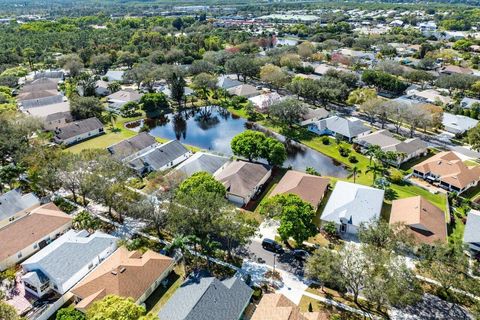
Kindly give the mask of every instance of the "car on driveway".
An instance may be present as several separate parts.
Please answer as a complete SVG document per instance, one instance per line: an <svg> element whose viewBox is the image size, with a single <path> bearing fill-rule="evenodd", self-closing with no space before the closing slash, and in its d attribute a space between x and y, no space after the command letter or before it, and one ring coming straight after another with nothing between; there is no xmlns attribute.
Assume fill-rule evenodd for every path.
<svg viewBox="0 0 480 320"><path fill-rule="evenodd" d="M307 251L299 249L295 250L293 250L292 253L295 259L302 261L303 261L307 260L310 256L310 255Z"/></svg>
<svg viewBox="0 0 480 320"><path fill-rule="evenodd" d="M275 241L271 239L265 238L264 240L263 238L262 245L263 249L277 253L283 253L284 251L281 245L279 244Z"/></svg>

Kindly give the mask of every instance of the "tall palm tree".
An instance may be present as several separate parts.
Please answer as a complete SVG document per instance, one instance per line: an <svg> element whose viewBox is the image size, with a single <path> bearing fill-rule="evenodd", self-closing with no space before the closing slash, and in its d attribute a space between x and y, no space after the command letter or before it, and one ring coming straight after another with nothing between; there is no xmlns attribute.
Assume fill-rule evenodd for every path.
<svg viewBox="0 0 480 320"><path fill-rule="evenodd" d="M353 182L356 183L356 178L357 174L360 174L361 173L361 169L360 171L357 166L354 166L352 169L353 178Z"/></svg>
<svg viewBox="0 0 480 320"><path fill-rule="evenodd" d="M373 161L367 168L366 173L368 173L372 172L373 174L373 181L372 185L375 182L377 175L382 173L384 169L382 165L377 163L378 162Z"/></svg>
<svg viewBox="0 0 480 320"><path fill-rule="evenodd" d="M365 154L369 157L369 164L371 164L373 158L378 156L381 151L381 148L377 145L369 145Z"/></svg>
<svg viewBox="0 0 480 320"><path fill-rule="evenodd" d="M111 110L108 110L106 115L105 116L105 120L111 124L112 128L116 127L115 126L115 121L117 120L118 116L116 113Z"/></svg>

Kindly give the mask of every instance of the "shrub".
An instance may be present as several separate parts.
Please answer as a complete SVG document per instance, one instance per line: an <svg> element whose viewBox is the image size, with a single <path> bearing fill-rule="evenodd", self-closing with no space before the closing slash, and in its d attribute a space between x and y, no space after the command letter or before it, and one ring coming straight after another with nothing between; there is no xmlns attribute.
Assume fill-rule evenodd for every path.
<svg viewBox="0 0 480 320"><path fill-rule="evenodd" d="M389 171L391 172L390 173L389 177L390 181L397 184L402 182L403 180L403 175L401 171L397 169L393 169Z"/></svg>
<svg viewBox="0 0 480 320"><path fill-rule="evenodd" d="M351 155L348 159L350 163L357 163L358 161L356 157L357 156Z"/></svg>
<svg viewBox="0 0 480 320"><path fill-rule="evenodd" d="M340 146L339 147L339 152L342 157L346 157L350 154L351 150L349 148L342 145Z"/></svg>
<svg viewBox="0 0 480 320"><path fill-rule="evenodd" d="M330 140L329 137L325 136L323 136L321 140L324 145L328 145L330 144Z"/></svg>
<svg viewBox="0 0 480 320"><path fill-rule="evenodd" d="M76 206L75 206L69 202L68 202L64 199L59 197L59 198L54 199L54 204L63 211L68 214L72 213L76 208Z"/></svg>

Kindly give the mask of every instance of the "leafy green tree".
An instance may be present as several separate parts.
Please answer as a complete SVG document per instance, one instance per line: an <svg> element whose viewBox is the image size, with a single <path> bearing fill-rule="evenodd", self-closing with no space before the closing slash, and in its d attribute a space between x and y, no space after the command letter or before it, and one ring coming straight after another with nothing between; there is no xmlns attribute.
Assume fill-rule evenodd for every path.
<svg viewBox="0 0 480 320"><path fill-rule="evenodd" d="M360 88L353 90L349 95L347 101L347 103L352 104L356 104L360 105L364 103L369 100L377 98L377 94L375 89L367 88Z"/></svg>
<svg viewBox="0 0 480 320"><path fill-rule="evenodd" d="M71 101L71 112L73 117L77 120L85 119L93 117L97 117L98 119L102 119L102 113L104 109L99 99L92 97L86 97L74 96Z"/></svg>
<svg viewBox="0 0 480 320"><path fill-rule="evenodd" d="M263 143L262 148L261 157L267 160L269 165L277 166L281 167L287 158L287 152L284 144L276 139L274 138L267 137Z"/></svg>
<svg viewBox="0 0 480 320"><path fill-rule="evenodd" d="M314 210L310 203L304 201L296 195L290 194L286 195L277 195L267 200L262 206L261 213L271 217L278 217L280 220L280 225L278 229L278 232L284 242L290 238L293 238L299 246L306 240L317 233L316 227L313 221L316 215Z"/></svg>
<svg viewBox="0 0 480 320"><path fill-rule="evenodd" d="M91 57L90 63L90 67L94 69L97 73L101 74L105 74L108 70L112 64L111 57L107 54L99 54Z"/></svg>
<svg viewBox="0 0 480 320"><path fill-rule="evenodd" d="M207 98L208 91L211 90L215 90L217 85L217 78L213 75L206 73L200 73L194 77L192 83L195 89L201 92L201 96L205 99Z"/></svg>
<svg viewBox="0 0 480 320"><path fill-rule="evenodd" d="M109 83L108 82L107 89L108 89L110 93L114 93L121 90L121 85L118 81L114 81Z"/></svg>
<svg viewBox="0 0 480 320"><path fill-rule="evenodd" d="M169 107L169 103L164 93L148 93L143 95L140 101L142 105L143 110L149 114L157 114L168 109Z"/></svg>
<svg viewBox="0 0 480 320"><path fill-rule="evenodd" d="M474 150L480 150L480 126L478 125L473 128L469 130L467 134L468 142Z"/></svg>
<svg viewBox="0 0 480 320"><path fill-rule="evenodd" d="M33 69L33 65L34 59L36 55L36 54L35 50L29 47L28 47L24 49L22 54L27 61L30 68Z"/></svg>
<svg viewBox="0 0 480 320"><path fill-rule="evenodd" d="M458 90L463 91L471 89L472 85L477 81L477 77L472 75L466 74L458 74L454 73L454 74L440 76L436 81L435 84L439 87L447 89L451 94L455 89Z"/></svg>
<svg viewBox="0 0 480 320"><path fill-rule="evenodd" d="M384 72L369 69L364 71L362 75L362 79L365 83L369 85L373 85L383 90L386 90L395 93L402 93L406 89L408 85L396 77Z"/></svg>
<svg viewBox="0 0 480 320"><path fill-rule="evenodd" d="M94 231L99 229L101 225L101 224L100 220L94 217L87 211L81 211L76 215L72 221L72 226L77 230L85 230Z"/></svg>
<svg viewBox="0 0 480 320"><path fill-rule="evenodd" d="M58 60L58 64L63 68L68 71L71 77L77 77L80 73L84 66L82 61L80 57L76 54L68 54L63 56Z"/></svg>
<svg viewBox="0 0 480 320"><path fill-rule="evenodd" d="M206 172L197 172L181 183L178 188L176 192L177 196L180 196L188 194L199 194L202 192L209 192L214 193L225 196L226 194L226 190L224 186L219 182L210 174Z"/></svg>
<svg viewBox="0 0 480 320"><path fill-rule="evenodd" d="M234 56L233 58L227 60L225 64L226 71L229 73L233 73L237 75L239 81L241 76L246 83L248 77L256 77L259 71L259 67L255 60L251 56L239 54Z"/></svg>
<svg viewBox="0 0 480 320"><path fill-rule="evenodd" d="M261 80L270 84L275 88L277 89L287 84L289 79L288 74L284 72L281 68L272 64L268 64L264 66L263 66L260 71L260 76Z"/></svg>
<svg viewBox="0 0 480 320"><path fill-rule="evenodd" d="M21 317L17 315L17 313L14 307L11 306L5 302L1 300L0 301L0 319L5 320L21 320Z"/></svg>
<svg viewBox="0 0 480 320"><path fill-rule="evenodd" d="M72 307L67 307L69 308L63 308L58 311L56 315L56 320L86 320L86 315L81 312L77 310Z"/></svg>
<svg viewBox="0 0 480 320"><path fill-rule="evenodd" d="M307 114L308 110L307 106L302 102L297 99L289 97L274 103L269 107L268 111L271 117L272 117L281 123L289 126L290 127L299 122L305 114Z"/></svg>
<svg viewBox="0 0 480 320"><path fill-rule="evenodd" d="M398 252L405 249L413 244L405 226L400 224L392 225L380 219L376 219L367 223L362 223L359 228L358 235L360 241L374 247L388 251L394 251Z"/></svg>
<svg viewBox="0 0 480 320"><path fill-rule="evenodd" d="M137 62L139 58L137 54L126 51L122 51L118 53L117 58L117 63L126 65L130 70L136 62Z"/></svg>
<svg viewBox="0 0 480 320"><path fill-rule="evenodd" d="M239 156L246 158L250 161L257 159L262 156L262 147L264 144L266 138L264 134L257 131L247 130L239 134L234 137L231 142L231 148L234 155Z"/></svg>
<svg viewBox="0 0 480 320"><path fill-rule="evenodd" d="M124 298L117 296L113 295L109 295L101 300L94 302L92 306L87 310L87 318L90 320L119 319L124 320L138 320L141 316L145 315L146 311L144 307L138 305L130 298Z"/></svg>

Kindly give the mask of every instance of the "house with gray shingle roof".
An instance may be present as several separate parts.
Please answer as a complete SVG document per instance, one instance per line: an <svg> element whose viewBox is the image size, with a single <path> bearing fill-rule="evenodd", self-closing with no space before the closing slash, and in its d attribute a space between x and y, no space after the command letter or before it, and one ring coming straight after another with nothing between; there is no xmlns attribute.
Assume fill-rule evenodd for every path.
<svg viewBox="0 0 480 320"><path fill-rule="evenodd" d="M176 171L181 173L188 177L198 172L207 172L213 175L216 172L225 166L230 161L229 158L223 156L202 152L198 152L177 167Z"/></svg>
<svg viewBox="0 0 480 320"><path fill-rule="evenodd" d="M98 231L92 234L89 233L85 230L78 231L70 230L21 264L23 270L25 274L22 277L27 291L39 297L41 297L52 290L62 295L68 291L92 270L116 250L118 238Z"/></svg>
<svg viewBox="0 0 480 320"><path fill-rule="evenodd" d="M25 216L30 211L28 210L40 205L40 200L35 194L31 193L23 194L19 189L15 189L0 195L0 228L1 228L21 217Z"/></svg>
<svg viewBox="0 0 480 320"><path fill-rule="evenodd" d="M228 89L242 85L243 83L226 75L218 76L217 87L223 89Z"/></svg>
<svg viewBox="0 0 480 320"><path fill-rule="evenodd" d="M468 245L470 249L476 251L480 251L480 211L473 209L469 211L464 231L463 242Z"/></svg>
<svg viewBox="0 0 480 320"><path fill-rule="evenodd" d="M315 133L319 135L339 135L350 141L354 138L370 133L371 129L365 125L364 125L362 121L358 119L349 119L336 116L333 116L328 118L319 120L311 123L307 126L308 130Z"/></svg>
<svg viewBox="0 0 480 320"><path fill-rule="evenodd" d="M54 133L54 141L59 144L69 145L77 143L82 141L99 135L104 133L104 128L102 123L95 117L86 119L69 123L62 127L55 130Z"/></svg>
<svg viewBox="0 0 480 320"><path fill-rule="evenodd" d="M177 140L172 140L170 141L152 148L145 152L128 161L129 166L135 170L138 174L142 175L154 171L161 171L173 167L189 158L193 153L190 151Z"/></svg>
<svg viewBox="0 0 480 320"><path fill-rule="evenodd" d="M470 129L474 127L478 124L478 120L465 116L461 115L457 115L449 113L443 112L443 118L442 122L445 131L455 134L462 134Z"/></svg>
<svg viewBox="0 0 480 320"><path fill-rule="evenodd" d="M212 277L191 276L180 287L161 310L158 315L161 320L211 320L215 319L228 320L236 320L241 319L244 312L250 301L253 291L249 286L245 284L241 278L235 277L221 281L216 278Z"/></svg>
<svg viewBox="0 0 480 320"><path fill-rule="evenodd" d="M150 150L159 145L155 138L146 132L142 132L137 135L131 138L122 141L113 145L107 147L107 151L115 158L122 161L126 161L130 160L135 157Z"/></svg>

